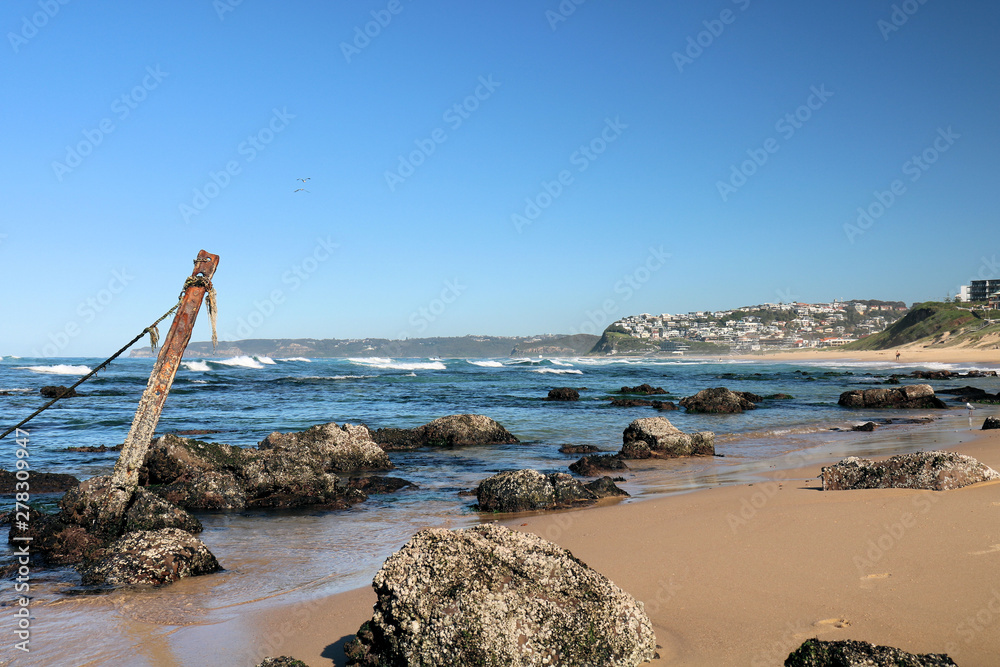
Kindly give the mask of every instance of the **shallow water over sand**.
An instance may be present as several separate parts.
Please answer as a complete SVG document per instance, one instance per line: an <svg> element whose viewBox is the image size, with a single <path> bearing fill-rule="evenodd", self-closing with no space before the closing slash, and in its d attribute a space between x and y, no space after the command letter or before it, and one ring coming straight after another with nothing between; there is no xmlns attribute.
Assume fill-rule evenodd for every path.
<svg viewBox="0 0 1000 667"><path fill-rule="evenodd" d="M329 421L366 423L370 426L415 426L447 414L473 412L492 416L518 436L523 444L487 448L390 454L398 469L389 474L415 482L419 488L376 497L345 511L248 512L200 514L204 540L225 568L223 573L186 580L161 589L83 593L73 569L36 573L43 578L34 582L32 653L15 656L18 665L192 665L188 638L193 630L210 637L212 627L262 606L300 602L366 585L386 557L422 527L464 527L497 517L479 515L470 508L475 499L457 495L497 471L516 467L561 472L579 456L559 454L559 444L590 444L617 452L624 427L634 418L663 415L685 431L710 430L717 432L717 452L725 457L632 462L621 486L633 496L625 502L708 487L758 481L770 471L838 460L849 455L886 455L947 446L968 438L984 417L1000 415L1000 406L979 406L972 425L964 410L857 413L837 407L839 392L883 382L889 373L915 369L887 364L789 364L575 360L493 360L487 366L460 360L294 361L251 367L202 362L180 372L158 432L197 428L222 430L204 438L252 447L272 430L290 431ZM70 454L60 451L70 444L117 444L124 436L151 365L147 360L128 360L101 374L99 383L29 427L34 469L88 476L108 472L116 454ZM740 415L701 415L607 406L614 389L645 382L666 388L677 398L714 385L763 394L788 393L796 398L765 402L760 409ZM57 364L51 360L4 360L0 364L0 390L74 381L24 368ZM923 416L937 417L931 424L885 426L871 433L833 431L872 417ZM26 391L2 397L5 424L38 406L37 394ZM552 386L587 387L578 403L552 403L541 400ZM997 393L1000 383L996 378L930 382L937 390L969 384ZM252 665L247 659L213 657L207 664ZM58 360L64 366L86 366L95 360ZM577 370L573 375L537 372L544 370Z"/></svg>

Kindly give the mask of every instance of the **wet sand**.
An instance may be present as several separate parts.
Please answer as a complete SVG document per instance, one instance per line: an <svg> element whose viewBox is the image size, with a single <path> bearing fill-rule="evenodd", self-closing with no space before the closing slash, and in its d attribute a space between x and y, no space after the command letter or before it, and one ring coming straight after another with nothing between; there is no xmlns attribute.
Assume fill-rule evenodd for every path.
<svg viewBox="0 0 1000 667"><path fill-rule="evenodd" d="M914 652L947 652L962 667L993 666L1000 654L1000 480L948 492L893 490L821 492L818 465L772 472L767 482L722 487L628 504L514 519L505 523L516 529L533 532L561 545L645 603L661 647L655 665L778 665L806 638L865 640ZM183 661L203 654L208 640L219 657L240 654L240 661L226 660L218 664L251 665L263 655L291 655L315 667L342 663L342 646L370 615L375 598L370 587L303 603L267 608L219 626L184 628L172 639L173 657ZM952 448L1000 470L1000 432L972 431L964 443Z"/></svg>

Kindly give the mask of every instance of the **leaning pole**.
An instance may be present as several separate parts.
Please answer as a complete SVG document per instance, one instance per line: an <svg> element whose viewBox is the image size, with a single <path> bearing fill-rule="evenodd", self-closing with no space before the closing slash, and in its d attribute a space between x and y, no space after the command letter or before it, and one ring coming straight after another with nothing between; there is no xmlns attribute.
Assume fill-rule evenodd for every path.
<svg viewBox="0 0 1000 667"><path fill-rule="evenodd" d="M173 322L161 348L112 474L108 501L101 511L102 522L108 525L117 523L123 515L138 485L139 471L143 463L184 352L190 340L195 321L205 295L212 288L211 281L218 264L219 256L201 250L195 260L194 270L185 283Z"/></svg>

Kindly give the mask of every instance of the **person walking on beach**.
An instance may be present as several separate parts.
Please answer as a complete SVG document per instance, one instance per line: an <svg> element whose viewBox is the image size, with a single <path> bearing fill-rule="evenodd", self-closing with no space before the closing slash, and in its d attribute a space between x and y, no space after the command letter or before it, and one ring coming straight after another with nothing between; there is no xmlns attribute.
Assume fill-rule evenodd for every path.
<svg viewBox="0 0 1000 667"><path fill-rule="evenodd" d="M897 363L899 360L900 356L900 352L898 351L897 350L895 356Z"/></svg>

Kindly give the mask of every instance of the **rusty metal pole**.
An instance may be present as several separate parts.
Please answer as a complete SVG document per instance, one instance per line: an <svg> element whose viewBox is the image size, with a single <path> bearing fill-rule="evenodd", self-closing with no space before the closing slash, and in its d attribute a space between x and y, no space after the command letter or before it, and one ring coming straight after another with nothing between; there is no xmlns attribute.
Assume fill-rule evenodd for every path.
<svg viewBox="0 0 1000 667"><path fill-rule="evenodd" d="M160 417L161 412L184 353L192 334L193 327L204 297L211 286L211 281L218 264L219 256L200 250L191 277L186 283L174 320L161 348L146 388L141 398L131 426L112 474L109 502L101 509L101 520L114 522L121 518L138 484L139 470L142 465Z"/></svg>

